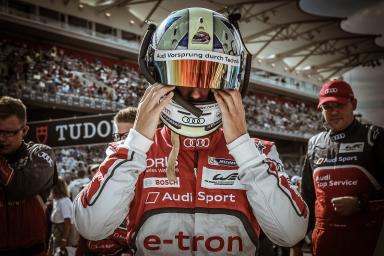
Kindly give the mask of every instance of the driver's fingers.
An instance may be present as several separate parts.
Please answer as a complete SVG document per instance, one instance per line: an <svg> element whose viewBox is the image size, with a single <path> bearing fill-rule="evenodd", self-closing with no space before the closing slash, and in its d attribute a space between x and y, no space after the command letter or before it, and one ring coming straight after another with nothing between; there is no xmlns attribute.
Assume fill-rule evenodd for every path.
<svg viewBox="0 0 384 256"><path fill-rule="evenodd" d="M145 91L141 99L140 98L140 103L144 101L148 96L150 94L151 90L157 86L158 86L158 83L156 83L151 85L145 90Z"/></svg>
<svg viewBox="0 0 384 256"><path fill-rule="evenodd" d="M223 100L223 101L227 106L229 110L234 104L234 102L231 96L228 91L222 90L215 90L215 92L219 95L220 95Z"/></svg>
<svg viewBox="0 0 384 256"><path fill-rule="evenodd" d="M241 108L243 104L242 101L241 93L237 90L228 90L224 91L227 92L227 93L231 98L233 102L233 106L237 109L241 109L240 106Z"/></svg>
<svg viewBox="0 0 384 256"><path fill-rule="evenodd" d="M168 93L163 96L159 102L157 107L156 107L158 111L161 111L166 107L164 106L168 105L172 98L174 94L175 93L171 91L171 92Z"/></svg>
<svg viewBox="0 0 384 256"><path fill-rule="evenodd" d="M213 93L214 96L216 101L217 102L222 113L223 116L228 115L229 111L228 106L225 102L221 94L219 94L217 90L214 90Z"/></svg>
<svg viewBox="0 0 384 256"><path fill-rule="evenodd" d="M215 90L216 94L221 96L221 98L226 106L228 110L229 113L233 115L237 115L242 114L243 111L244 113L244 108L243 108L241 96L239 92L234 90Z"/></svg>
<svg viewBox="0 0 384 256"><path fill-rule="evenodd" d="M143 97L142 103L152 109L158 104L160 100L163 96L171 91L176 87L174 86L168 86L157 83L152 85L146 90L146 91Z"/></svg>
<svg viewBox="0 0 384 256"><path fill-rule="evenodd" d="M152 93L151 104L155 106L161 103L161 102L167 95L168 94L173 90L174 90L175 86L165 86L161 85L163 86L158 86L158 87L154 89Z"/></svg>

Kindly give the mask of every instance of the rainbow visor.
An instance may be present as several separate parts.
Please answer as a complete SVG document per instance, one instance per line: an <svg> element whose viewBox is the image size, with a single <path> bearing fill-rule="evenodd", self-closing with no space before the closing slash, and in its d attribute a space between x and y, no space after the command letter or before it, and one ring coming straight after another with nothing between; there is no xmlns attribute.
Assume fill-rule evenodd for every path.
<svg viewBox="0 0 384 256"><path fill-rule="evenodd" d="M171 51L163 50L154 50L154 63L156 70L159 75L160 82L164 84L186 87L216 89L239 89L241 77L241 61L240 56L234 56L216 52L197 50L175 50Z"/></svg>

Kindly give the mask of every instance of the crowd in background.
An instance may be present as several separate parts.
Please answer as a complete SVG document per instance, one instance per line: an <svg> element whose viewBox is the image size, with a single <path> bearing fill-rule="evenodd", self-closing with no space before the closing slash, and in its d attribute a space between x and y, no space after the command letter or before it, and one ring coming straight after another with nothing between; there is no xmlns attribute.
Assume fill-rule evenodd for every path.
<svg viewBox="0 0 384 256"><path fill-rule="evenodd" d="M58 174L69 184L76 176L77 170L87 170L88 166L92 164L100 163L104 160L105 156L105 150L107 146L106 144L102 144L103 145L82 146L63 148L58 148L54 149L56 159Z"/></svg>
<svg viewBox="0 0 384 256"><path fill-rule="evenodd" d="M29 91L33 90L41 93L73 95L95 98L105 99L126 105L137 105L139 97L138 96L143 94L146 87L145 81L141 78L136 70L128 65L121 65L115 64L111 66L104 65L100 60L96 58L92 61L82 58L73 56L65 50L54 47L47 49L37 48L33 48L24 43L10 42L6 40L0 40L0 76L6 79L6 85L9 90L15 90L17 95L24 91Z"/></svg>
<svg viewBox="0 0 384 256"><path fill-rule="evenodd" d="M261 96L254 94L248 94L244 99L244 103L248 124L250 128L256 128L275 131L283 133L288 132L299 132L303 134L314 134L322 130L322 124L319 112L314 108L302 102L295 102L279 100L278 98L274 97Z"/></svg>
<svg viewBox="0 0 384 256"><path fill-rule="evenodd" d="M17 90L16 95L20 95L22 91L33 91L51 94L62 94L95 98L105 99L128 106L136 106L146 87L145 79L133 68L127 65L115 64L111 66L106 65L96 58L92 61L72 55L65 50L52 47L46 50L31 48L26 43L9 42L3 39L0 43L0 77L6 78L6 84L9 90ZM248 123L250 129L261 129L283 133L298 133L302 135L312 135L322 130L322 124L319 112L313 106L300 102L293 102L272 96L260 95L250 90L244 100Z"/></svg>

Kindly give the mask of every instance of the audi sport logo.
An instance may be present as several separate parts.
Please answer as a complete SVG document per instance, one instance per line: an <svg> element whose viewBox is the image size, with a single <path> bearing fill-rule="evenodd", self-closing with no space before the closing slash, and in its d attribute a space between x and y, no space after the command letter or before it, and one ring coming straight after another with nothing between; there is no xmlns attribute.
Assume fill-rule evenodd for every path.
<svg viewBox="0 0 384 256"><path fill-rule="evenodd" d="M324 158L320 158L314 163L317 165L319 165L323 163L324 162Z"/></svg>
<svg viewBox="0 0 384 256"><path fill-rule="evenodd" d="M185 138L183 142L184 147L189 148L205 148L209 147L210 141L210 139L208 138Z"/></svg>
<svg viewBox="0 0 384 256"><path fill-rule="evenodd" d="M183 116L182 118L182 122L189 124L203 124L205 123L205 119L201 117L198 118L196 117Z"/></svg>

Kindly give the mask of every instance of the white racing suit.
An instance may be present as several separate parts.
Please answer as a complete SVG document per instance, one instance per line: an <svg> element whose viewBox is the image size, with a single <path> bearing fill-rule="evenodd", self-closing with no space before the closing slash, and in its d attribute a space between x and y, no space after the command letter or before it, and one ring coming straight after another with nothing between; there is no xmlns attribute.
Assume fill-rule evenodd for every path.
<svg viewBox="0 0 384 256"><path fill-rule="evenodd" d="M126 219L127 226L126 247L136 255L257 255L260 227L274 243L284 246L292 246L302 239L306 232L309 214L307 206L297 191L291 187L285 175L275 147L273 143L250 138L247 133L226 146L222 128L207 137L199 138L188 138L180 136L180 150L176 164L176 182L169 181L166 176L167 159L172 148L170 130L166 127L156 131L154 143L133 129L123 144L118 146L105 160L93 180L79 195L74 202L75 223L81 235L90 240L99 240L114 234L115 229Z"/></svg>

